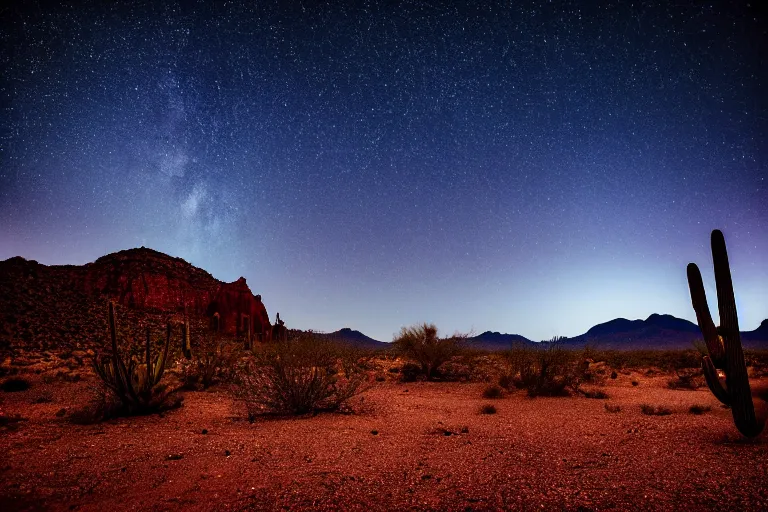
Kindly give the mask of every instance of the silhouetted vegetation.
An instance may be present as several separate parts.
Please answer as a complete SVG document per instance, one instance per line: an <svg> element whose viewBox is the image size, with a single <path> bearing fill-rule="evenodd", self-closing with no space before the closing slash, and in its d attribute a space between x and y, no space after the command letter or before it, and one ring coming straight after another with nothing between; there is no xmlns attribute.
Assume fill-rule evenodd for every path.
<svg viewBox="0 0 768 512"><path fill-rule="evenodd" d="M578 390L581 383L584 379L588 366L583 363L578 352L564 349L554 338L551 342L543 343L537 347L531 347L519 344L514 346L504 354L509 368L508 374L503 379L504 384L511 382L518 388L525 389L530 397L543 396L569 396L569 390Z"/></svg>
<svg viewBox="0 0 768 512"><path fill-rule="evenodd" d="M503 391L501 387L496 385L492 385L486 387L483 391L482 396L487 399L497 399L503 397Z"/></svg>
<svg viewBox="0 0 768 512"><path fill-rule="evenodd" d="M702 367L707 385L718 400L731 407L732 415L737 429L746 437L756 437L761 433L765 425L765 419L756 417L752 399L745 359L741 343L736 305L724 236L720 230L714 230L711 235L711 246L721 325L717 328L712 321L700 271L695 263L690 263L687 268L687 274L692 304L696 314L699 327L704 337L708 354L702 357ZM721 380L718 369L725 373L725 379Z"/></svg>
<svg viewBox="0 0 768 512"><path fill-rule="evenodd" d="M199 387L206 389L218 382L227 382L233 379L237 361L243 355L242 344L228 339L219 333L208 331L203 331L200 335L196 336L193 345L194 349L190 351L190 359L182 362L182 379L186 389L195 389Z"/></svg>
<svg viewBox="0 0 768 512"><path fill-rule="evenodd" d="M456 334L450 337L442 338L438 336L438 329L434 324L425 324L409 327L403 327L393 341L393 347L403 356L413 360L420 365L421 372L429 381L440 377L439 370L441 366L452 358L461 354L465 347L466 335Z"/></svg>
<svg viewBox="0 0 768 512"><path fill-rule="evenodd" d="M698 405L693 405L689 408L689 412L694 415L701 415L711 411L711 407L710 406Z"/></svg>
<svg viewBox="0 0 768 512"><path fill-rule="evenodd" d="M166 326L166 342L161 345L159 353L156 357L152 356L152 344L150 328L146 327L145 340L140 350L136 350L138 343L122 352L118 344L114 303L109 302L108 319L111 343L111 355L94 355L93 366L102 383L114 396L121 406L118 414L132 415L157 412L181 405L181 400L173 395L174 390L160 382L164 373L172 331L171 323Z"/></svg>
<svg viewBox="0 0 768 512"><path fill-rule="evenodd" d="M613 405L606 403L605 402L604 406L605 410L610 413L617 413L621 411L621 407L618 405Z"/></svg>
<svg viewBox="0 0 768 512"><path fill-rule="evenodd" d="M367 352L308 333L291 340L268 344L261 347L252 358L243 364L237 375L237 396L245 402L250 419L263 414L294 414L298 415L317 412L347 410L353 397L364 391L367 380L365 364L369 356Z"/></svg>
<svg viewBox="0 0 768 512"><path fill-rule="evenodd" d="M5 392L21 392L29 390L31 387L31 383L26 379L18 377L10 378L6 380L0 385L0 389Z"/></svg>
<svg viewBox="0 0 768 512"><path fill-rule="evenodd" d="M481 414L485 414L489 415L497 413L497 409L494 405L490 404L486 404L481 407L480 413L481 411Z"/></svg>
<svg viewBox="0 0 768 512"><path fill-rule="evenodd" d="M659 416L669 415L672 414L672 410L663 406L654 406L647 404L641 404L640 407L642 413L646 415Z"/></svg>

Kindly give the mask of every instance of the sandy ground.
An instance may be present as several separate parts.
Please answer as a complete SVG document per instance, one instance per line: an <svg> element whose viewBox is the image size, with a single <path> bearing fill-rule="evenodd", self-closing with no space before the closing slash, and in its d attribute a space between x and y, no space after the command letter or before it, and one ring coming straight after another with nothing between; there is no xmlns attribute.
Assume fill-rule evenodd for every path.
<svg viewBox="0 0 768 512"><path fill-rule="evenodd" d="M302 418L245 420L243 410L223 389L187 393L184 407L161 416L116 419L92 426L74 426L55 413L78 406L87 397L87 382L46 384L37 381L30 391L0 394L0 409L29 418L13 430L0 431L0 510L583 510L768 510L768 435L750 443L740 439L727 409L722 409L708 390L688 391L665 389L666 377L621 376L604 387L610 399L564 398L528 398L520 391L496 400L481 399L483 384L382 382L365 394L363 412L353 415L326 414ZM639 410L642 403L671 407L670 416L645 416ZM694 404L712 406L712 411L697 417L687 411ZM499 412L491 416L478 413L482 404L493 403ZM35 399L48 392L53 402L34 404ZM619 413L606 412L605 403L622 407Z"/></svg>

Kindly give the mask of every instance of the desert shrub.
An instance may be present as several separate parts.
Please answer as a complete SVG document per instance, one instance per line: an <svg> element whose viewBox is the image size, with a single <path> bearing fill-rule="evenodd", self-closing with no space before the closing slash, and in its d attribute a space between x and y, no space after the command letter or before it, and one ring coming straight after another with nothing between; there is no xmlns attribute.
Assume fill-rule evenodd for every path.
<svg viewBox="0 0 768 512"><path fill-rule="evenodd" d="M17 377L15 378L10 378L6 380L0 385L0 389L5 392L21 392L29 390L31 387L31 383L26 379Z"/></svg>
<svg viewBox="0 0 768 512"><path fill-rule="evenodd" d="M364 369L368 354L351 346L342 344L308 333L285 342L279 342L266 345L250 359L242 364L237 377L236 393L245 404L250 419L262 414L302 414L344 410L348 408L351 399L365 390L368 377Z"/></svg>
<svg viewBox="0 0 768 512"><path fill-rule="evenodd" d="M228 340L221 334L209 331L204 331L192 342L191 359L182 361L182 380L186 389L194 389L200 387L206 389L218 382L227 382L233 379L236 363L243 353L241 344Z"/></svg>
<svg viewBox="0 0 768 512"><path fill-rule="evenodd" d="M619 374L615 371L612 371L610 377L610 378L614 380L617 379L618 375Z"/></svg>
<svg viewBox="0 0 768 512"><path fill-rule="evenodd" d="M400 381L408 383L409 382L414 382L427 377L423 374L422 369L419 365L412 363L406 363L400 370Z"/></svg>
<svg viewBox="0 0 768 512"><path fill-rule="evenodd" d="M635 387L639 385L639 382L636 380L632 380L631 383L631 385Z"/></svg>
<svg viewBox="0 0 768 512"><path fill-rule="evenodd" d="M546 342L537 347L530 347L522 345L513 346L505 355L509 365L509 374L518 388L525 389L530 397L543 396L569 396L569 389L577 391L584 378L585 365L578 361L578 355L562 347L555 338L551 342Z"/></svg>
<svg viewBox="0 0 768 512"><path fill-rule="evenodd" d="M492 362L487 353L481 351L464 349L460 354L443 363L436 372L435 377L441 381L456 382L489 382L494 376L495 370L492 366Z"/></svg>
<svg viewBox="0 0 768 512"><path fill-rule="evenodd" d="M490 399L497 399L503 397L503 392L501 387L494 385L490 385L484 389L482 394L483 398Z"/></svg>
<svg viewBox="0 0 768 512"><path fill-rule="evenodd" d="M605 399L609 398L608 394L605 392L601 390L586 390L588 391L583 391L583 393L584 397L588 398L597 399Z"/></svg>
<svg viewBox="0 0 768 512"><path fill-rule="evenodd" d="M618 405L613 405L606 403L605 402L604 406L605 410L610 413L617 413L621 411L621 407Z"/></svg>
<svg viewBox="0 0 768 512"><path fill-rule="evenodd" d="M668 389L680 389L695 390L704 385L701 369L696 369L689 368L685 369L675 369L676 378L668 380L667 385Z"/></svg>
<svg viewBox="0 0 768 512"><path fill-rule="evenodd" d="M420 365L422 374L429 380L433 380L439 376L439 370L441 366L455 356L459 355L463 352L467 336L458 334L445 338L438 337L438 328L432 324L425 324L409 327L403 327L393 341L393 347L404 356L415 361Z"/></svg>
<svg viewBox="0 0 768 512"><path fill-rule="evenodd" d="M481 407L480 413L481 411L481 414L495 414L497 413L497 409L494 405L490 404L486 404Z"/></svg>
<svg viewBox="0 0 768 512"><path fill-rule="evenodd" d="M646 415L659 416L669 415L673 413L670 409L663 406L654 406L647 404L641 404L640 408L642 413Z"/></svg>
<svg viewBox="0 0 768 512"><path fill-rule="evenodd" d="M508 373L504 373L499 377L498 381L498 385L504 389L511 390L515 385L515 377Z"/></svg>
<svg viewBox="0 0 768 512"><path fill-rule="evenodd" d="M689 413L693 414L694 415L701 415L711 411L711 407L710 406L698 405L692 405L689 409Z"/></svg>

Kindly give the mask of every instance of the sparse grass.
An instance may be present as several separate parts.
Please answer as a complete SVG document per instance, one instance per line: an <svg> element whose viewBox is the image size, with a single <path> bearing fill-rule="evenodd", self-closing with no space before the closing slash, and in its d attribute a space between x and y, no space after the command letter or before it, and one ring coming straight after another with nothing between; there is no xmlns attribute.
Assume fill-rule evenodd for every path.
<svg viewBox="0 0 768 512"><path fill-rule="evenodd" d="M663 406L654 406L647 404L641 404L640 406L642 414L653 416L663 416L672 414L672 410Z"/></svg>
<svg viewBox="0 0 768 512"><path fill-rule="evenodd" d="M497 409L494 405L490 404L486 404L481 407L480 413L490 415L495 414L497 413Z"/></svg>
<svg viewBox="0 0 768 512"><path fill-rule="evenodd" d="M21 392L29 390L31 387L30 381L24 378L18 377L6 379L0 386L0 389L5 392Z"/></svg>
<svg viewBox="0 0 768 512"><path fill-rule="evenodd" d="M490 399L498 399L503 396L503 392L502 388L496 385L490 385L484 389L482 394L483 398Z"/></svg>
<svg viewBox="0 0 768 512"><path fill-rule="evenodd" d="M618 405L613 405L606 403L605 402L604 406L605 410L610 413L617 413L621 411L621 407Z"/></svg>
<svg viewBox="0 0 768 512"><path fill-rule="evenodd" d="M693 414L694 415L702 415L706 413L711 411L711 407L710 406L698 405L692 405L689 409L689 413Z"/></svg>

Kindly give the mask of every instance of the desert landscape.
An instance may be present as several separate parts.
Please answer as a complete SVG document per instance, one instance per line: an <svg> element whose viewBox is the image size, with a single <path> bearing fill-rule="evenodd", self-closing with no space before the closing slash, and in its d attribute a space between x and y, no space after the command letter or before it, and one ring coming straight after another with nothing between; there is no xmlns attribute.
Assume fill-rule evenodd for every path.
<svg viewBox="0 0 768 512"><path fill-rule="evenodd" d="M30 391L2 394L4 415L22 414L24 421L5 426L0 437L3 459L0 506L4 510L576 510L765 510L768 504L768 445L763 438L746 442L733 427L731 416L707 390L674 390L667 388L668 375L640 371L624 371L601 387L609 398L559 397L528 398L524 392L505 392L500 399L486 399L481 395L488 384L429 382L401 383L389 378L363 394L359 413L259 419L250 424L244 408L221 387L204 392L186 392L183 407L160 415L114 419L93 426L72 425L65 416L88 399L89 378L77 383L34 381ZM655 416L642 414L641 404L669 408L669 415ZM487 403L497 408L494 414L480 413ZM703 414L691 414L693 406L705 407ZM766 385L767 377L755 381Z"/></svg>
<svg viewBox="0 0 768 512"><path fill-rule="evenodd" d="M349 328L328 334L288 330L282 321L271 326L262 303L240 282L235 301L227 298L232 288L180 259L143 249L112 254L84 267L50 267L18 258L0 262L4 327L0 414L1 483L0 504L3 510L637 510L703 509L764 510L768 504L768 450L764 434L744 437L734 425L733 412L709 391L701 364L703 347L673 350L638 348L658 342L659 332L673 340L675 324L685 333L691 329L678 319L657 315L645 321L615 321L589 330L613 348L621 336L609 328L638 328L647 338L618 351L562 339L539 343L500 333L443 337L429 324L405 327L392 343L381 343ZM758 331L744 334L754 345L744 354L757 418L765 418L768 386L768 351L761 350ZM130 379L124 386L109 372L125 362ZM256 308L264 323L246 323ZM159 368L164 369L156 383L146 381Z"/></svg>
<svg viewBox="0 0 768 512"><path fill-rule="evenodd" d="M77 2L21 0L0 8L0 512L33 511L707 511L768 511L768 95L768 12L762 2L444 1L165 1Z"/></svg>

